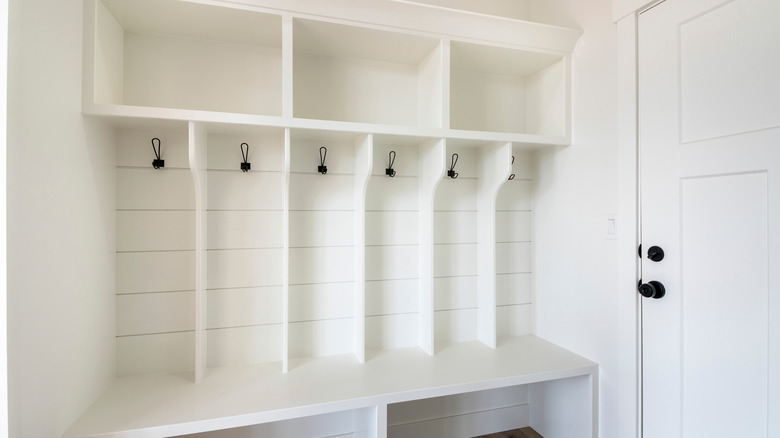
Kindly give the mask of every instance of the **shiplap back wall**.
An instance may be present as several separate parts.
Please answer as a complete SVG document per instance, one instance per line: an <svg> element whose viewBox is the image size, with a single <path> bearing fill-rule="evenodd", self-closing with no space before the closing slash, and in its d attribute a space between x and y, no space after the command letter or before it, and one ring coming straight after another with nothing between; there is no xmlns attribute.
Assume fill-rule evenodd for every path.
<svg viewBox="0 0 780 438"><path fill-rule="evenodd" d="M194 254L195 236L195 201L192 177L189 167L187 129L178 130L118 129L117 134L117 253L116 257L117 269L117 372L119 376L153 372L166 372L192 369L194 364L195 294ZM150 164L153 157L151 138L160 138L165 164L164 170L154 170Z"/></svg>
<svg viewBox="0 0 780 438"><path fill-rule="evenodd" d="M310 132L293 133L290 140L288 337L285 351L284 322L284 129L255 127L238 132L212 132L207 135L207 209L206 366L283 361L286 353L291 359L357 352L356 343L364 342L367 351L420 346L419 220L420 172L419 141L382 135L374 138L372 172L365 191L365 303L356 302L356 206L362 194L356 190L356 135ZM192 370L194 362L195 301L194 206L193 180L187 160L187 129L148 129L120 128L117 135L117 337L118 375ZM477 290L477 182L478 146L447 146L447 169L453 153L458 153L457 179L441 178L434 199L434 340L437 345L478 339ZM530 153L515 149L514 180L503 183L496 200L496 322L498 339L532 332L531 227L533 174ZM151 169L151 138L161 138L165 168ZM249 144L250 172L240 172L242 142ZM317 173L321 146L327 147L327 175ZM395 151L394 178L385 176L390 151ZM356 339L356 324L365 324L365 339Z"/></svg>

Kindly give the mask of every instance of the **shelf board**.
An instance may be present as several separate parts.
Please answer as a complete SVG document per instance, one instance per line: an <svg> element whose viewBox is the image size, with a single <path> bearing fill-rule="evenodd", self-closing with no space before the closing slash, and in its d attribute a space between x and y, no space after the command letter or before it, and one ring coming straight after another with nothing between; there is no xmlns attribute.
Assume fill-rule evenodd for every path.
<svg viewBox="0 0 780 438"><path fill-rule="evenodd" d="M152 125L170 124L175 125L190 121L213 125L258 126L364 134L388 135L426 139L446 138L462 143L472 142L476 143L509 142L532 149L556 146L568 146L571 141L567 137L500 132L415 127L392 125L322 120L208 111L107 104L84 104L83 114L109 119L118 126L131 126L148 123Z"/></svg>
<svg viewBox="0 0 780 438"><path fill-rule="evenodd" d="M69 429L64 437L117 437L166 436L211 431L352 409L579 376L595 375L598 368L596 364L535 336L524 336L506 340L494 350L476 341L438 347L435 356L428 355L418 348L367 352L366 363L360 365L353 354L312 359L290 360L290 372L283 374L277 364L250 365L210 369L202 383L193 384L192 373L136 376L117 379Z"/></svg>

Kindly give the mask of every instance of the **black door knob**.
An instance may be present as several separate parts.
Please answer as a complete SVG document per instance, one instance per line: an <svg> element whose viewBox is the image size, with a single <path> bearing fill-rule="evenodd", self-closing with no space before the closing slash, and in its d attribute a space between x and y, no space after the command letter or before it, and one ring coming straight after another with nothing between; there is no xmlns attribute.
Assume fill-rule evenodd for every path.
<svg viewBox="0 0 780 438"><path fill-rule="evenodd" d="M663 284L657 281L650 281L650 282L639 285L638 290L641 295L647 298L659 299L665 296L665 288Z"/></svg>
<svg viewBox="0 0 780 438"><path fill-rule="evenodd" d="M648 259L649 259L654 262L659 262L663 260L665 255L663 250L661 247L657 246L653 246L648 249Z"/></svg>

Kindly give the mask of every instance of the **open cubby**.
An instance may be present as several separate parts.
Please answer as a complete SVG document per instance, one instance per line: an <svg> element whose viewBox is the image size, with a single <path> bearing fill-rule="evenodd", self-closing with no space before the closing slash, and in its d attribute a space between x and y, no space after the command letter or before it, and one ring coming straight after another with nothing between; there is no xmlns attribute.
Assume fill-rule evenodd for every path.
<svg viewBox="0 0 780 438"><path fill-rule="evenodd" d="M116 136L116 220L117 226L116 249L116 326L117 376L148 373L191 371L194 363L195 299L194 269L195 229L195 200L188 160L188 140L186 124L178 126L129 126L118 129ZM165 167L157 169L152 168L152 161L155 157L151 144L153 137L160 140L161 158L165 160Z"/></svg>
<svg viewBox="0 0 780 438"><path fill-rule="evenodd" d="M450 88L450 127L456 129L504 132L551 136L568 136L568 81L569 74L568 57L563 55L454 41L451 43Z"/></svg>
<svg viewBox="0 0 780 438"><path fill-rule="evenodd" d="M282 21L280 16L257 13L226 7L211 7L193 2L169 0L102 0L96 2L95 18L94 77L93 91L94 103L156 107L268 115L282 115Z"/></svg>
<svg viewBox="0 0 780 438"><path fill-rule="evenodd" d="M453 154L459 155L454 170L457 174L457 178L444 176L436 191L434 203L434 340L435 344L446 344L473 340L477 339L478 276L477 257L477 185L478 153L474 147L461 147L451 146L448 142L446 156L446 167L448 171L452 168Z"/></svg>
<svg viewBox="0 0 780 438"><path fill-rule="evenodd" d="M296 130L291 133L290 148L289 225L289 255L290 259L289 282L289 358L298 358L360 352L356 352L356 324L362 324L362 314L356 315L356 302L362 294L356 282L356 206L362 210L362 193L356 194L356 181L361 170L357 168L363 164L366 173L368 163L359 161L356 149L361 146L366 136L318 131ZM326 174L318 173L321 157L325 158Z"/></svg>
<svg viewBox="0 0 780 438"><path fill-rule="evenodd" d="M425 127L442 127L443 100L442 72L444 68L440 39L312 20L294 19L293 24L293 38L294 58L293 64L294 116L302 118Z"/></svg>
<svg viewBox="0 0 780 438"><path fill-rule="evenodd" d="M496 250L497 254L496 273L496 325L498 341L531 333L533 324L533 260L532 256L533 234L533 210L534 158L533 154L515 147L513 151L514 162L512 166L513 178L505 183L498 192L496 204Z"/></svg>
<svg viewBox="0 0 780 438"><path fill-rule="evenodd" d="M246 438L279 437L333 438L337 437L352 438L377 438L376 416L377 408L373 407L359 409L346 410L310 416L222 430L184 435L179 435L180 438Z"/></svg>
<svg viewBox="0 0 780 438"><path fill-rule="evenodd" d="M207 367L264 362L281 362L283 358L283 239L284 232L283 207L285 156L285 131L277 128L215 126L206 130L206 255L206 287L205 294ZM248 144L247 160L251 166L247 172L241 171L242 143Z"/></svg>
<svg viewBox="0 0 780 438"><path fill-rule="evenodd" d="M395 136L374 136L372 174L367 187L365 204L366 236L365 267L366 271L365 298L365 309L366 350L377 350L419 346L419 340L419 207L419 173L418 144L425 140ZM386 174L391 158L390 152L395 152L392 169L396 172L393 177Z"/></svg>

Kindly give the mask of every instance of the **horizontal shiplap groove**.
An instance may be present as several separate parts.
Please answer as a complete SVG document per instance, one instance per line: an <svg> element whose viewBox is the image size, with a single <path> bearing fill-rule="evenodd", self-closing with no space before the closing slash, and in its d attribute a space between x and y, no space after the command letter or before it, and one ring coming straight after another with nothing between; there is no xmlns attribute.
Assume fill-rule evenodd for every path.
<svg viewBox="0 0 780 438"><path fill-rule="evenodd" d="M476 213L479 211L476 209L455 209L449 210L441 209L437 209L433 211L435 212L433 213Z"/></svg>
<svg viewBox="0 0 780 438"><path fill-rule="evenodd" d="M475 245L479 242L475 241L473 242L467 242L447 243L434 243L434 246L454 246L471 245Z"/></svg>
<svg viewBox="0 0 780 438"><path fill-rule="evenodd" d="M209 252L215 252L236 251L254 250L273 249L282 249L285 247L279 246L259 246L257 247L247 247L225 248L207 248L206 251Z"/></svg>
<svg viewBox="0 0 780 438"><path fill-rule="evenodd" d="M163 249L159 250L117 250L115 254L128 254L149 253L181 253L194 252L194 249L178 249L176 250Z"/></svg>
<svg viewBox="0 0 780 438"><path fill-rule="evenodd" d="M189 172L191 169L188 167L179 167L167 166L160 169L154 169L161 172L170 171L185 171ZM115 167L118 169L145 169L154 168L150 165L148 166L137 166L119 165Z"/></svg>
<svg viewBox="0 0 780 438"><path fill-rule="evenodd" d="M329 282L323 281L319 281L321 282L298 283L289 282L289 286L301 286L322 285L345 284L352 284L355 282L353 281L333 281Z"/></svg>
<svg viewBox="0 0 780 438"><path fill-rule="evenodd" d="M449 309L434 309L434 313L459 312L465 310L476 310L479 308L474 306L469 306L467 307L461 307Z"/></svg>
<svg viewBox="0 0 780 438"><path fill-rule="evenodd" d="M321 175L324 177L331 176L355 176L355 174L353 173L337 172L329 172L325 175ZM320 173L315 171L310 172L306 171L307 172L301 171L291 171L290 174L293 175L320 175Z"/></svg>
<svg viewBox="0 0 780 438"><path fill-rule="evenodd" d="M411 210L407 209L365 209L364 211L368 213L419 213L419 210L415 209Z"/></svg>
<svg viewBox="0 0 780 438"><path fill-rule="evenodd" d="M496 306L497 308L502 307L509 307L524 306L528 306L532 304L530 301L528 302L522 303L502 304L497 304Z"/></svg>
<svg viewBox="0 0 780 438"><path fill-rule="evenodd" d="M530 213L533 211L530 209L517 209L513 210L501 209L497 209L496 212L499 213L512 213L521 212Z"/></svg>
<svg viewBox="0 0 780 438"><path fill-rule="evenodd" d="M416 243L404 243L402 244L366 244L365 247L368 248L374 248L393 247L415 247L420 245Z"/></svg>
<svg viewBox="0 0 780 438"><path fill-rule="evenodd" d="M118 292L114 295L119 296L133 296L146 295L163 294L167 294L185 292L194 292L194 290L166 290L164 291L157 291L135 292Z"/></svg>
<svg viewBox="0 0 780 438"><path fill-rule="evenodd" d="M409 277L405 278L401 278L383 279L373 279L365 280L365 283L372 283L391 282L395 281L412 280L419 280L419 277Z"/></svg>
<svg viewBox="0 0 780 438"><path fill-rule="evenodd" d="M234 290L243 289L259 289L279 287L283 287L283 284L265 284L263 285L249 286L245 286L223 287L213 288L215 287L204 289L210 291Z"/></svg>
<svg viewBox="0 0 780 438"><path fill-rule="evenodd" d="M235 325L227 326L214 327L206 328L206 331L214 331L225 330L236 329L247 328L258 327L279 326L283 324L275 321L274 323L258 324Z"/></svg>
<svg viewBox="0 0 780 438"><path fill-rule="evenodd" d="M534 241L530 240L496 240L495 244L496 243L498 244L507 243L531 243Z"/></svg>
<svg viewBox="0 0 780 438"><path fill-rule="evenodd" d="M325 213L332 212L354 212L354 209L330 209L326 210L322 209L290 209L287 211L292 212L321 212Z"/></svg>
<svg viewBox="0 0 780 438"><path fill-rule="evenodd" d="M154 336L170 334L187 333L194 333L196 330L177 330L173 331L167 331L151 333L130 334L128 335L116 335L117 338L144 337L142 336Z"/></svg>
<svg viewBox="0 0 780 438"><path fill-rule="evenodd" d="M366 318L384 317L389 316L415 315L416 315L420 312L415 311L413 312L404 312L382 313L374 313L366 314Z"/></svg>
<svg viewBox="0 0 780 438"><path fill-rule="evenodd" d="M234 169L221 169L212 168L208 169L205 169L209 172L230 173L240 172L243 173L247 173L251 174L256 173L283 174L285 172L282 170L250 170L246 172L242 171L240 168Z"/></svg>
<svg viewBox="0 0 780 438"><path fill-rule="evenodd" d="M312 319L290 320L288 324L297 324L312 323L328 321L343 321L355 319L353 315L348 317L323 318Z"/></svg>
<svg viewBox="0 0 780 438"><path fill-rule="evenodd" d="M171 209L167 208L151 209L127 209L117 208L116 211L119 212L194 212L196 209Z"/></svg>
<svg viewBox="0 0 780 438"><path fill-rule="evenodd" d="M389 428L416 424L434 421L473 415L495 411L503 409L518 408L530 406L528 403L518 403L509 405L484 409L480 409L468 412L441 416L433 418L428 418L412 421L395 423L391 425L388 425Z"/></svg>
<svg viewBox="0 0 780 438"><path fill-rule="evenodd" d="M207 209L204 211L211 212L283 212L283 210L281 209L215 209L211 208L213 209Z"/></svg>

